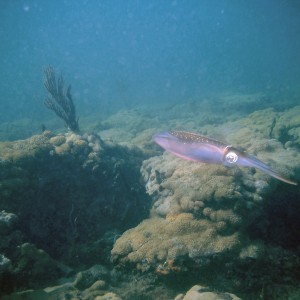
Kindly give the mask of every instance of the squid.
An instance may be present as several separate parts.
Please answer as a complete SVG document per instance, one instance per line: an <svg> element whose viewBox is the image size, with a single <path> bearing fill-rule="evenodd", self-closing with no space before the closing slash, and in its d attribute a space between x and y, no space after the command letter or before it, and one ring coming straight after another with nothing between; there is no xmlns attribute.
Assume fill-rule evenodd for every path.
<svg viewBox="0 0 300 300"><path fill-rule="evenodd" d="M225 143L200 135L183 131L170 131L153 135L153 140L164 149L181 158L192 161L213 164L221 164L228 167L236 166L251 167L255 168L279 180L292 185L297 185L297 183L286 178L255 157L230 145L226 145Z"/></svg>

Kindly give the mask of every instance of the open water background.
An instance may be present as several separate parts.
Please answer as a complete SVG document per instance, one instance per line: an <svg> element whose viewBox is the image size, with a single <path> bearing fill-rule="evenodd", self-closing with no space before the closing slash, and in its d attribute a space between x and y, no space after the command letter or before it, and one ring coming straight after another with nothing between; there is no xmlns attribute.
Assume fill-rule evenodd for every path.
<svg viewBox="0 0 300 300"><path fill-rule="evenodd" d="M287 99L297 102L300 84L300 5L298 1L288 0L206 0L170 1L152 0L148 1L128 0L89 0L52 0L13 0L0 2L0 123L26 118L41 120L54 117L52 113L45 108L43 102L46 92L43 86L43 69L51 64L57 72L62 72L66 82L72 84L72 94L80 116L95 114L106 116L122 109L131 109L136 107L191 102L201 102L207 96L228 93L263 93L281 103Z"/></svg>

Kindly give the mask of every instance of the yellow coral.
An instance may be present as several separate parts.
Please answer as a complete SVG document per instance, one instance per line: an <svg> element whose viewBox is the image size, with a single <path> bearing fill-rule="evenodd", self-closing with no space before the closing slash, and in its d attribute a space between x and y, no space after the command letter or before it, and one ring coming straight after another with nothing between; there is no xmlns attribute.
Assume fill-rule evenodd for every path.
<svg viewBox="0 0 300 300"><path fill-rule="evenodd" d="M58 136L55 136L51 138L50 137L50 141L49 139L50 143L54 145L55 146L59 146L64 143L65 143L66 139L65 136L61 135L56 135Z"/></svg>
<svg viewBox="0 0 300 300"><path fill-rule="evenodd" d="M70 147L68 143L65 143L57 147L55 147L55 153L60 156L67 155L70 151Z"/></svg>
<svg viewBox="0 0 300 300"><path fill-rule="evenodd" d="M135 228L131 229L124 233L122 237L117 240L112 251L113 260L124 261L128 261L140 266L144 265L151 266L156 266L169 259L174 260L182 256L187 255L192 258L222 253L235 248L239 247L240 243L238 234L222 235L217 234L220 227L220 223L217 227L210 220L198 220L190 213L182 213L174 215L168 215L167 220L162 218L154 218L145 220Z"/></svg>

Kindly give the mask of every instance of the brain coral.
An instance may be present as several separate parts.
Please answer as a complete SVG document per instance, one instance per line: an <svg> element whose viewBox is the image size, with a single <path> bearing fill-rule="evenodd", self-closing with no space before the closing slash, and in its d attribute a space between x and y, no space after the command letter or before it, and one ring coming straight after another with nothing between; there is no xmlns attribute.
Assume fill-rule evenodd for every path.
<svg viewBox="0 0 300 300"><path fill-rule="evenodd" d="M148 267L157 265L161 262L170 261L186 256L193 258L216 255L228 250L232 251L240 247L239 235L235 232L227 235L220 234L218 226L214 226L210 220L199 220L195 218L189 213L183 213L171 216L166 219L162 218L152 218L144 221L134 229L128 230L116 243L112 253L113 259L117 259L122 256L121 262L131 262L137 264L138 268L147 269Z"/></svg>
<svg viewBox="0 0 300 300"><path fill-rule="evenodd" d="M152 267L157 268L165 262L179 260L184 257L197 261L204 258L215 256L225 256L230 251L239 254L244 248L249 246L247 239L240 234L239 230L253 220L259 211L259 204L261 196L256 190L249 174L236 169L227 169L220 166L190 163L176 158L168 154L159 157L155 157L145 161L142 168L142 174L145 180L148 192L154 200L151 212L151 218L145 221L135 228L128 231L117 241L112 251L113 260L124 262L130 262L136 264L138 268L145 269Z"/></svg>
<svg viewBox="0 0 300 300"><path fill-rule="evenodd" d="M150 158L149 160L144 161L141 172L145 181L148 193L152 196L155 201L152 207L152 214L165 217L169 214L188 212L194 213L197 217L206 219L216 222L222 221L232 226L246 224L254 218L257 213L258 205L262 200L262 196L270 190L268 182L261 179L256 179L250 170L243 171L237 168L230 169L222 166L188 162L175 157L166 153L163 156Z"/></svg>

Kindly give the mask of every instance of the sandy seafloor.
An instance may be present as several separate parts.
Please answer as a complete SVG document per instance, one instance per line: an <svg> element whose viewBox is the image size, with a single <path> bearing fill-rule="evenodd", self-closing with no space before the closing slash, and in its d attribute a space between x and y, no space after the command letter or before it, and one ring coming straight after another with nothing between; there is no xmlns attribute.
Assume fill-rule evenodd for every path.
<svg viewBox="0 0 300 300"><path fill-rule="evenodd" d="M94 115L80 117L81 132L78 136L67 134L58 117L44 122L47 132L42 133L39 122L26 119L0 125L1 176L0 181L0 236L0 282L3 299L250 299L300 299L299 186L288 185L252 169L244 168L229 169L225 167L187 162L163 152L152 140L152 134L168 130L184 130L206 135L244 149L267 163L293 181L300 182L300 106L285 100L274 101L263 94L235 95L229 94L196 102L125 109L107 117ZM101 136L102 142L97 142L97 135ZM194 290L185 295L193 286ZM84 180L89 180L87 188Z"/></svg>

